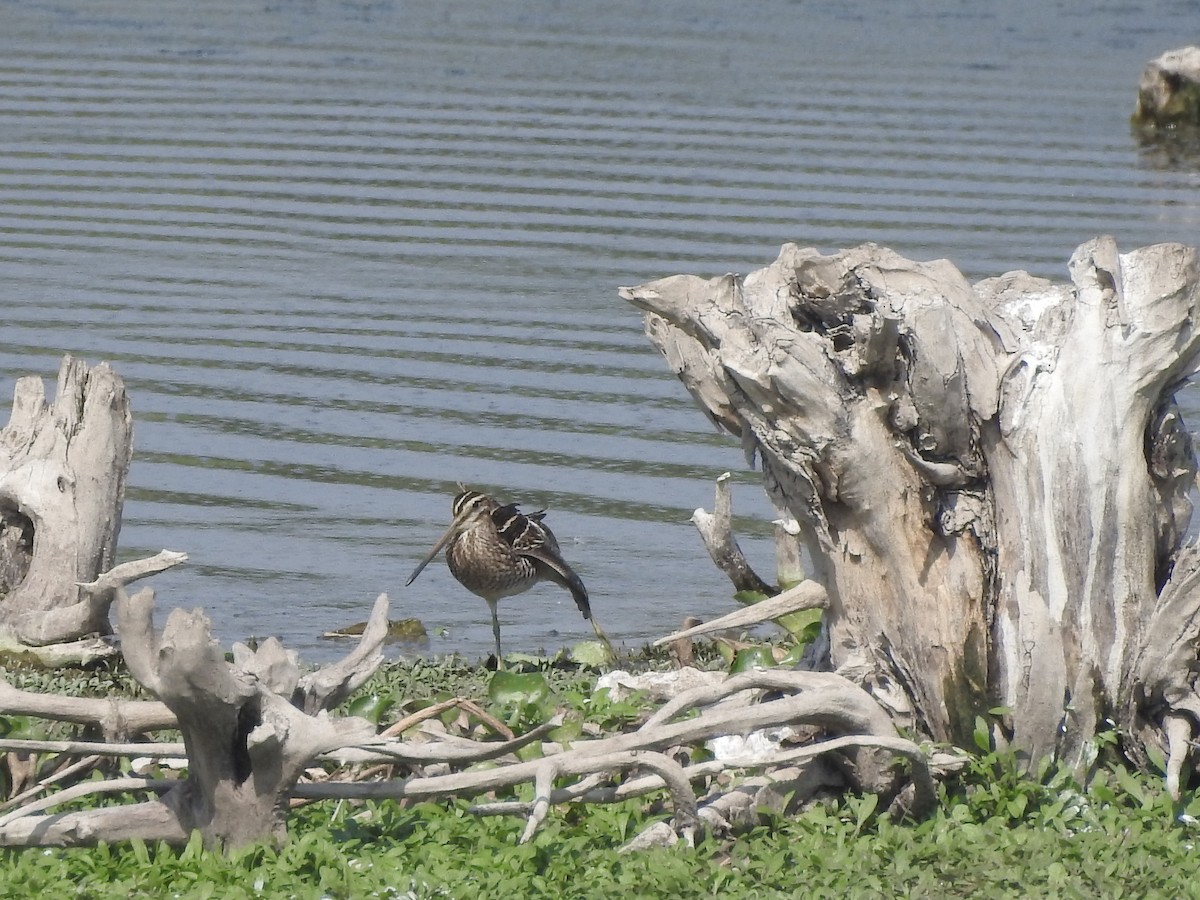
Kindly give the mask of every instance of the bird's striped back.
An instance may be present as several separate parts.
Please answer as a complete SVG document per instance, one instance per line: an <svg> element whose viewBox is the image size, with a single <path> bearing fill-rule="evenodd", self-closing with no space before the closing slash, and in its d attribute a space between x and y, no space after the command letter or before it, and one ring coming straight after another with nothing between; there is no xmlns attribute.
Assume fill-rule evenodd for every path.
<svg viewBox="0 0 1200 900"><path fill-rule="evenodd" d="M501 505L491 498L479 491L464 489L453 499L452 514L456 519L475 507L487 508L498 534L507 545L517 551L529 551L544 547L558 553L558 543L552 532L542 521L545 515L545 509L528 514L522 513L516 504Z"/></svg>

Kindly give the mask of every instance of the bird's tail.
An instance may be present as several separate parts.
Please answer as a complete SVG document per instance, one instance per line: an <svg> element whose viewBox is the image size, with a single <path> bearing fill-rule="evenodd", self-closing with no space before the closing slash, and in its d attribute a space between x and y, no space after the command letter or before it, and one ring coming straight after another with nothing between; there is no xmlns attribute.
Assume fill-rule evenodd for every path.
<svg viewBox="0 0 1200 900"><path fill-rule="evenodd" d="M537 561L545 577L564 588L570 592L580 612L586 620L592 620L589 596L585 586L579 577L565 562L547 555L538 555Z"/></svg>

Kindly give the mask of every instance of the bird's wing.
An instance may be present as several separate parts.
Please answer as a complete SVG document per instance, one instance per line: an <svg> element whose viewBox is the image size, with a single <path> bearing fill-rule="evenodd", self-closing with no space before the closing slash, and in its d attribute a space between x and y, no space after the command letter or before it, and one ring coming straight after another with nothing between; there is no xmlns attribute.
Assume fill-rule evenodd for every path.
<svg viewBox="0 0 1200 900"><path fill-rule="evenodd" d="M533 551L543 547L549 548L552 553L559 553L559 547L554 535L543 522L545 511L541 510L527 515L520 512L515 503L493 508L491 513L493 522L502 539L517 552Z"/></svg>
<svg viewBox="0 0 1200 900"><path fill-rule="evenodd" d="M539 577L552 581L570 592L584 618L588 620L592 618L588 593L580 578L561 557L558 543L552 531L544 522L545 510L539 510L528 515L521 513L514 503L492 509L492 518L499 534L515 553L532 561L536 567Z"/></svg>

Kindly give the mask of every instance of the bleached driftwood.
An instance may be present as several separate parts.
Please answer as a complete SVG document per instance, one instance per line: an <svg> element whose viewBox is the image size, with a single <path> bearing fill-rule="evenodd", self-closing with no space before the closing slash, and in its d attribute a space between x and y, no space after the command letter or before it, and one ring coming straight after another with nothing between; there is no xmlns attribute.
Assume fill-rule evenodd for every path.
<svg viewBox="0 0 1200 900"><path fill-rule="evenodd" d="M1155 131L1180 126L1200 127L1200 46L1189 46L1165 53L1148 63L1139 80L1137 102L1132 118L1133 124L1141 128Z"/></svg>
<svg viewBox="0 0 1200 900"><path fill-rule="evenodd" d="M675 805L673 831L690 839L697 828L735 821L730 801L709 797L701 808L692 784L732 770L769 771L765 781L748 783L734 805L745 807L752 797L764 802L766 785L787 786L798 804L819 787L833 785L889 794L894 815L925 813L933 801L929 751L897 736L889 718L866 693L843 678L829 673L759 671L686 690L668 702L635 732L560 745L543 743L544 758L519 763L512 754L561 724L555 719L512 741L480 742L432 734L417 742L367 736L365 726L317 716L316 739L296 707L271 701L280 719L257 710L265 721L257 726L241 720L248 688L257 687L259 699L282 696L275 675L268 675L272 690L232 664L225 674L242 685L231 689L230 678L212 677L212 658L196 666L195 642L178 643L177 627L196 634L186 613L165 629L159 653L175 677L193 679L182 707L195 705L197 692L207 698L208 726L203 740L196 741L196 726L181 715L185 743L102 744L98 742L3 740L0 749L86 754L161 757L188 754L190 775L183 781L125 777L84 786L39 799L0 818L0 846L63 845L135 838L180 843L198 826L209 842L226 846L280 834L286 799L431 798L482 793L527 782L536 786L533 802L486 804L476 809L482 814L520 814L528 818L523 840L530 838L553 804L571 801L611 802L667 788ZM673 748L783 725L820 727L832 739L783 750L768 758L735 758L682 765L673 758ZM342 761L467 766L490 758L502 762L495 768L367 782L295 783L301 768L321 756ZM42 815L56 805L97 792L151 792L157 799L119 808ZM841 765L822 769L820 778L795 767L798 761L828 754L846 754ZM905 791L885 760L888 753L909 759L911 784ZM645 773L607 787L612 774L628 769ZM296 738L303 746L279 760L274 755ZM169 696L176 696L160 675L157 684ZM138 604L121 615L141 616ZM555 788L560 779L578 781ZM783 697L763 700L764 693Z"/></svg>
<svg viewBox="0 0 1200 900"><path fill-rule="evenodd" d="M699 507L693 512L692 520L714 562L730 579L736 591L747 591L760 593L770 596L778 593L778 588L761 578L749 564L736 540L732 525L732 503L730 486L731 474L727 472L717 478L714 508L711 514Z"/></svg>
<svg viewBox="0 0 1200 900"><path fill-rule="evenodd" d="M31 716L98 727L107 741L118 741L150 731L177 727L175 716L167 706L159 701L88 698L39 693L17 689L0 677L0 715Z"/></svg>
<svg viewBox="0 0 1200 900"><path fill-rule="evenodd" d="M773 759L770 774L741 778L733 788L715 791L698 806L696 817L706 829L717 834L726 834L754 824L765 808L781 814L793 812L824 791L840 794L846 790L845 782L837 768L829 765L812 765L825 755L848 750L874 749L886 751L899 758L909 760L913 766L913 781L891 801L887 814L893 820L924 816L937 805L935 775L960 769L969 757L960 754L934 753L905 738L879 735L852 735L814 742L779 754ZM659 821L649 826L619 849L624 852L674 845L681 837L673 827ZM726 760L725 765L735 764L737 760Z"/></svg>
<svg viewBox="0 0 1200 900"><path fill-rule="evenodd" d="M654 647L680 640L729 629L745 629L764 622L776 619L793 612L812 609L822 609L828 606L828 597L824 587L812 581L805 581L782 593L712 620L673 633L655 641Z"/></svg>
<svg viewBox="0 0 1200 900"><path fill-rule="evenodd" d="M421 799L482 793L533 781L536 793L532 802L487 804L476 809L483 814L521 814L529 817L523 840L528 840L552 804L575 800L607 803L666 787L675 807L674 829L688 836L700 825L697 797L690 783L732 769L765 769L800 758L841 751L848 752L839 785L898 796L898 777L887 764L887 755L897 753L912 761L912 780L920 785L915 795L905 795L903 812L918 815L928 811L933 797L926 750L898 736L888 716L864 691L835 674L767 670L733 676L717 684L690 689L675 697L635 732L572 742L568 748L547 744L545 758L499 766L491 769L368 783L298 784L293 795L306 798ZM712 761L683 766L667 753L671 748L686 747L718 736L747 733L783 725L812 725L844 740L827 745L816 742L799 755L796 749L772 759ZM633 769L650 772L611 789L600 786L610 773ZM779 699L760 700L763 691L784 693ZM553 787L560 779L580 779L568 786ZM755 696L729 701L731 697L749 692Z"/></svg>
<svg viewBox="0 0 1200 900"><path fill-rule="evenodd" d="M803 580L804 575L801 557L800 528L794 517L782 510L775 523L775 558L778 586L767 581L757 574L746 559L737 541L733 526L731 473L727 472L716 478L715 500L712 514L699 507L693 513L692 520L714 562L730 579L736 591L750 591L770 596Z"/></svg>
<svg viewBox="0 0 1200 900"><path fill-rule="evenodd" d="M127 563L113 570L132 443L132 419L122 379L104 362L90 369L85 362L66 355L61 363L54 402L47 403L42 379L30 376L17 380L9 423L0 432L0 642L10 654L26 652L50 664L62 657L92 659L112 651L93 637L111 633L108 616L115 586L182 562L183 556L165 553L143 563Z"/></svg>
<svg viewBox="0 0 1200 900"><path fill-rule="evenodd" d="M255 653L236 645L233 663L227 663L210 638L208 621L198 612L173 611L159 636L149 620L154 596L148 589L131 598L118 588L118 622L130 669L163 702L103 701L35 695L0 683L0 714L18 712L101 725L111 737L175 724L183 731L183 744L0 739L0 750L100 756L187 757L188 775L183 781L127 777L83 785L41 798L27 791L24 805L0 817L0 846L64 845L135 838L181 843L198 827L209 845L231 847L256 839L283 838L290 799L421 798L474 795L527 782L535 784L535 800L526 804L485 804L478 812L526 815L525 839L529 839L555 802L609 802L667 788L674 806L673 832L691 839L696 829L732 821L730 801L709 797L701 808L693 784L730 771L786 771L789 784L838 785L887 794L896 814L927 812L932 796L928 751L898 736L888 716L866 692L836 674L766 670L717 680L707 677L672 697L635 732L557 744L542 742L543 758L521 763L514 754L528 744L541 741L562 722L556 718L512 740L480 742L426 730L410 741L389 737L404 727L429 728L415 716L378 736L366 722L303 712L315 696L332 703L343 685L356 683L379 662L377 651L386 631L386 597L379 598L361 645L341 663L301 680L293 656L269 640ZM818 729L832 739L757 756L683 764L676 759L677 749L728 736L781 727ZM303 771L319 759L348 763L381 762L409 767L406 776L386 781L298 783ZM98 792L152 793L155 798L124 807L48 814L55 806ZM795 770L797 760L829 755L842 760L817 778L811 770ZM809 605L821 595L810 582L776 599ZM908 789L886 759L897 754L911 761ZM446 771L490 759L500 764L486 770ZM628 769L642 774L613 786L611 775ZM765 797L761 784L746 796Z"/></svg>
<svg viewBox="0 0 1200 900"><path fill-rule="evenodd" d="M84 595L111 595L119 588L123 588L136 581L161 572L187 561L187 554L177 551L163 550L154 556L125 562L102 573L92 581L77 584Z"/></svg>
<svg viewBox="0 0 1200 900"><path fill-rule="evenodd" d="M28 540L8 549L24 556L25 572L8 589L0 608L0 624L28 644L46 644L108 631L107 606L80 597L79 582L90 582L112 565L120 524L126 475L132 451L132 420L122 381L105 362L90 370L85 362L68 357L62 360L54 403L47 404L42 379L28 376L17 381L9 424L0 433L0 507L9 526L19 525L28 533Z"/></svg>
<svg viewBox="0 0 1200 900"><path fill-rule="evenodd" d="M152 624L153 592L146 589L131 598L117 586L117 619L126 661L135 679L158 696L181 731L189 764L188 775L159 798L134 805L45 816L31 815L37 806L10 812L0 826L0 845L50 845L138 838L174 842L185 841L193 829L199 829L207 845L226 847L285 836L289 791L312 760L322 753L374 737L374 727L362 719L330 717L325 709L370 675L384 658L379 651L387 630L387 597L380 596L358 647L342 663L302 678L294 656L272 638L253 651L235 644L233 663L227 662L211 636L211 626L203 613L173 610L159 635ZM30 705L23 692L0 692L0 710L7 711L3 703ZM42 710L68 719L65 698L54 698ZM116 717L127 721L132 707L124 706ZM95 706L75 712L94 716Z"/></svg>
<svg viewBox="0 0 1200 900"><path fill-rule="evenodd" d="M938 740L969 744L976 714L995 705L1011 709L1004 722L1016 748L1036 759L1051 753L1081 767L1107 716L1140 742L1164 741L1164 715L1175 710L1195 726L1200 710L1190 678L1200 626L1197 554L1182 551L1197 463L1172 395L1197 368L1200 351L1200 270L1193 248L1162 244L1119 255L1112 238L1099 238L1079 247L1070 261L1071 285L1013 273L971 285L946 261L918 263L871 244L827 256L789 243L774 263L743 278L675 276L620 292L645 311L647 332L709 416L740 438L748 454L759 458L768 495L800 522L817 580L828 588L831 663L882 702L896 719Z"/></svg>

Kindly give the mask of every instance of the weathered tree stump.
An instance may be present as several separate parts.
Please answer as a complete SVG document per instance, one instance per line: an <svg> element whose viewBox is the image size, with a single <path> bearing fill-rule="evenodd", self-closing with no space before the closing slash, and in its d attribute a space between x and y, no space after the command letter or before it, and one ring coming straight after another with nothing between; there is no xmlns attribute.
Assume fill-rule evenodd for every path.
<svg viewBox="0 0 1200 900"><path fill-rule="evenodd" d="M94 581L113 564L120 526L126 476L132 452L132 418L122 381L105 362L89 370L85 362L67 357L62 361L54 403L47 403L41 378L25 376L17 381L9 424L0 433L0 630L24 644L35 646L74 640L89 634L109 634L108 610L112 592L88 592L79 585Z"/></svg>
<svg viewBox="0 0 1200 900"><path fill-rule="evenodd" d="M151 619L153 592L145 589L132 597L119 596L118 621L126 661L133 675L175 713L187 750L190 772L177 797L169 797L185 832L199 828L207 846L232 847L270 838L281 841L286 837L289 792L305 768L321 752L375 736L375 728L368 721L352 718L332 719L324 712L362 684L383 660L380 649L387 630L387 598L380 596L357 652L331 676L329 670L301 679L295 656L272 637L253 650L235 643L233 663L228 663L211 635L210 621L199 611L173 610L158 638L154 634Z"/></svg>
<svg viewBox="0 0 1200 900"><path fill-rule="evenodd" d="M1191 46L1165 53L1147 65L1139 81L1137 102L1131 121L1136 127L1151 131L1186 126L1200 128L1200 47Z"/></svg>
<svg viewBox="0 0 1200 900"><path fill-rule="evenodd" d="M387 633L387 597L380 595L357 648L340 662L301 677L294 652L285 651L276 639L268 639L256 651L235 643L232 662L228 662L211 635L210 621L199 611L173 610L159 635L151 622L154 594L148 588L131 597L117 587L117 618L126 661L136 679L157 695L161 703L121 703L111 709L126 727L135 716L144 727L179 727L189 768L186 779L174 782L119 780L111 790L151 790L163 793L158 799L123 806L41 816L22 811L0 818L0 845L68 845L132 839L182 843L197 829L208 847L231 848L262 840L280 842L286 837L290 793L304 770L321 753L376 738L375 726L363 719L330 717L327 711L362 686L383 660L380 650ZM41 702L0 683L0 709L24 708L45 716L81 721L97 715L96 701L49 697ZM122 754L139 753L137 745L119 748Z"/></svg>
<svg viewBox="0 0 1200 900"><path fill-rule="evenodd" d="M1200 629L1199 553L1181 551L1196 471L1194 452L1172 397L1200 360L1200 269L1194 249L1164 244L1121 255L1109 237L1082 245L1070 261L1070 286L1015 272L971 286L949 262L916 263L871 244L828 256L788 244L774 263L743 278L674 276L620 292L647 312L646 331L703 409L760 459L768 495L797 518L818 579L828 588L831 664L873 693L898 721L937 739L969 744L976 714L998 705L1012 710L1004 723L1015 746L1035 759L1052 753L1076 766L1085 765L1106 718L1116 722L1134 759L1151 743L1176 746L1200 725L1200 704L1190 678Z"/></svg>

